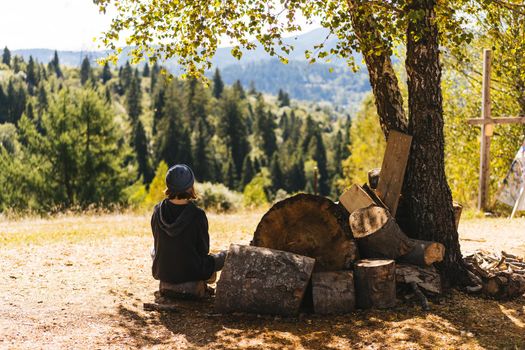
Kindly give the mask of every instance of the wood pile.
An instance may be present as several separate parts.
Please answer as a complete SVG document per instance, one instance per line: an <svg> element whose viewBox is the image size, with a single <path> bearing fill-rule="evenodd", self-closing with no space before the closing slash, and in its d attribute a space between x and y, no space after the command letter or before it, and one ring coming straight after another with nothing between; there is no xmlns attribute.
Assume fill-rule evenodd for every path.
<svg viewBox="0 0 525 350"><path fill-rule="evenodd" d="M500 299L510 299L521 296L525 293L525 259L502 251L501 254L491 253L483 250L479 250L471 254L468 254L464 259L468 267L476 276L480 276L481 282L480 288L474 289L470 291L480 292L489 297Z"/></svg>
<svg viewBox="0 0 525 350"><path fill-rule="evenodd" d="M442 243L410 239L400 228L395 219L411 142L410 136L392 130L389 136L381 170L375 169L368 173L369 183L362 186L354 184L339 197L339 204L320 196L300 194L276 203L263 217L257 227L249 247L232 245L228 254L223 272L217 286L216 309L220 312L232 312L236 311L296 315L299 311L302 298L306 295L315 312L323 314L346 313L356 308L387 308L395 306L397 290L408 290L418 297L424 310L430 309L427 297L442 294L441 276L434 266L445 258L445 248ZM525 291L525 262L508 254L493 258L478 253L466 258L472 269L480 271L484 277L481 289L496 297L511 297ZM462 207L454 202L457 227Z"/></svg>

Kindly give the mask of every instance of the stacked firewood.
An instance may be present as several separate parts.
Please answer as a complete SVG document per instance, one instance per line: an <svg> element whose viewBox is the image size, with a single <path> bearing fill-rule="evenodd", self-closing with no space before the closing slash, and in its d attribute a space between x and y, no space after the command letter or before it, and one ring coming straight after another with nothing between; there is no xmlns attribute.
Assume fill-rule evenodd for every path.
<svg viewBox="0 0 525 350"><path fill-rule="evenodd" d="M480 277L480 286L469 289L470 291L483 293L484 295L498 299L510 299L525 294L525 259L502 251L501 254L488 252L483 250L478 250L473 253L466 255L464 259L471 272Z"/></svg>

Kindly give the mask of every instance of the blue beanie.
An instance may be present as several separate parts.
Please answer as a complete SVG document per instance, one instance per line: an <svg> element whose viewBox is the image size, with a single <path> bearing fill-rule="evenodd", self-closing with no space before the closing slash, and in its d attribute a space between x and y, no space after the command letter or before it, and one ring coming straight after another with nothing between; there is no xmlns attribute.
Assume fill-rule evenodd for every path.
<svg viewBox="0 0 525 350"><path fill-rule="evenodd" d="M166 185L171 192L175 193L179 193L184 192L193 186L194 182L194 174L190 167L184 164L178 164L171 167L168 171L166 175Z"/></svg>

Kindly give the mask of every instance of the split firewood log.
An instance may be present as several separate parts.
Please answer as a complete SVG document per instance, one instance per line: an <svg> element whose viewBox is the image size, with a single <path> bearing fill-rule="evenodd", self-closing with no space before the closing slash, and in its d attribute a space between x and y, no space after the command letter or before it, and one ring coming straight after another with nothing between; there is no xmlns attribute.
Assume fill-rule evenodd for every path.
<svg viewBox="0 0 525 350"><path fill-rule="evenodd" d="M367 259L357 261L354 268L354 277L356 296L356 303L359 308L367 309L370 308L387 308L395 306L396 300L396 277L395 270L396 268L394 260Z"/></svg>
<svg viewBox="0 0 525 350"><path fill-rule="evenodd" d="M411 239L411 241L414 245L414 248L408 253L400 257L398 261L410 264L422 266L429 266L436 262L440 262L443 260L445 252L445 247L442 243L427 241Z"/></svg>
<svg viewBox="0 0 525 350"><path fill-rule="evenodd" d="M232 244L228 252L224 267L217 285L216 291L215 306L216 311L221 313L240 312L250 312L264 314L276 314L288 316L297 314L312 273L315 261L311 258L287 252L265 248Z"/></svg>
<svg viewBox="0 0 525 350"><path fill-rule="evenodd" d="M357 246L351 232L348 222L348 212L342 207L324 197L307 194L299 194L277 203L263 216L257 227L250 245L286 251L310 257L316 259L315 271L336 271L350 269L358 256Z"/></svg>
<svg viewBox="0 0 525 350"><path fill-rule="evenodd" d="M368 184L371 189L376 189L378 185L381 168L375 168L368 171Z"/></svg>
<svg viewBox="0 0 525 350"><path fill-rule="evenodd" d="M408 253L413 249L415 245L401 230L394 219L386 209L378 206L369 206L369 207L356 210L350 216L349 221L352 233L358 244L360 255L365 258L381 258L396 259Z"/></svg>
<svg viewBox="0 0 525 350"><path fill-rule="evenodd" d="M435 266L423 267L413 265L401 264L396 264L396 282L408 284L415 282L418 286L418 287L431 294L438 295L442 293L441 277Z"/></svg>

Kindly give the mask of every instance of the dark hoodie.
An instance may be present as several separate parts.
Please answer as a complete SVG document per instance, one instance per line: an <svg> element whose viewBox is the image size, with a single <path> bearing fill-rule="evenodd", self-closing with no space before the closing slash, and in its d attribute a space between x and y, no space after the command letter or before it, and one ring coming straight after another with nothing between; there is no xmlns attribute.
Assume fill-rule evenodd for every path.
<svg viewBox="0 0 525 350"><path fill-rule="evenodd" d="M151 221L151 225L153 233L155 254L153 259L152 272L154 278L165 282L176 283L209 279L214 271L215 265L213 257L209 255L209 245L208 222L204 211L191 203L184 205L175 205L166 199L155 206Z"/></svg>

